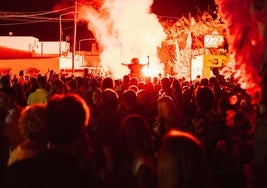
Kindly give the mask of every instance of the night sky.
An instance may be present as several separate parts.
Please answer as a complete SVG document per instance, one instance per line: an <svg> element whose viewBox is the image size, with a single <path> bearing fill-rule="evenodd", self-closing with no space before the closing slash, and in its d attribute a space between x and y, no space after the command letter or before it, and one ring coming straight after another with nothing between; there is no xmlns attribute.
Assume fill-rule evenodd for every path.
<svg viewBox="0 0 267 188"><path fill-rule="evenodd" d="M152 12L160 16L176 17L187 16L190 12L193 16L197 11L198 9L207 11L208 7L213 8L214 6L214 0L154 0L154 3L152 7ZM13 25L0 25L0 35L4 36L8 34L8 32L13 32L13 36L33 36L39 38L41 41L58 40L58 23L44 23L40 24ZM73 5L74 0L18 0L0 0L0 10L3 11L29 12L43 11L47 11L52 10L59 4L63 7L68 7ZM91 33L86 29L86 24L79 24L77 34L82 38L86 38L91 37ZM82 0L77 1L81 4ZM4 22L1 20L0 24Z"/></svg>

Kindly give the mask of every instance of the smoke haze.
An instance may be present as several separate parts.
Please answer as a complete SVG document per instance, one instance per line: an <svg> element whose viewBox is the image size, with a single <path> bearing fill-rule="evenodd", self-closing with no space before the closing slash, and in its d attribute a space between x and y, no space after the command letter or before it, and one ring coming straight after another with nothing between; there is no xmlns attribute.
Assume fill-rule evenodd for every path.
<svg viewBox="0 0 267 188"><path fill-rule="evenodd" d="M155 14L151 13L151 7L153 3L153 0L105 0L102 5L91 3L91 5L85 5L79 8L80 18L88 21L88 29L92 31L102 50L100 57L102 65L106 71L109 70L114 78L120 78L124 75L129 73L128 67L121 65L123 63L130 63L130 60L134 57L138 57L141 63L146 63L150 60L149 70L146 70L147 74L151 74L151 75L160 73L162 69L161 65L157 56L157 50L166 36L163 28Z"/></svg>

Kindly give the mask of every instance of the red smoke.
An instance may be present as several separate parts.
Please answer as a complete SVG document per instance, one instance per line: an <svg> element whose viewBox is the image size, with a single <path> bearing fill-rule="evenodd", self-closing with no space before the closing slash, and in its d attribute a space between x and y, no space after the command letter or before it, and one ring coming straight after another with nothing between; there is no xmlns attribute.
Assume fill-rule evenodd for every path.
<svg viewBox="0 0 267 188"><path fill-rule="evenodd" d="M259 67L263 60L264 48L264 35L263 37L264 23L260 18L258 20L260 11L257 9L255 9L255 1L247 0L215 0L218 6L220 15L222 16L222 20L225 22L228 32L227 39L229 46L229 50L234 56L236 64L235 66L237 74L236 73L236 78L244 89L245 89L253 96L257 95L260 91L260 78L258 75Z"/></svg>

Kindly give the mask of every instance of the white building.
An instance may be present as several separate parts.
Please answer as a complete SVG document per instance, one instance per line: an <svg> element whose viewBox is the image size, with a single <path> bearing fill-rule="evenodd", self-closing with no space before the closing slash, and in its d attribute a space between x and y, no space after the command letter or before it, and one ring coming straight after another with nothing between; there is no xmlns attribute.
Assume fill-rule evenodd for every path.
<svg viewBox="0 0 267 188"><path fill-rule="evenodd" d="M35 68L39 70L41 74L45 74L47 70L52 69L56 72L63 70L67 72L73 72L71 71L80 72L85 68L89 68L89 70L99 72L103 70L100 65L99 52L92 48L92 52L80 51L76 51L74 59L70 50L70 43L63 41L39 41L39 39L31 36L0 36L0 74L4 74L10 72L17 75L20 70L25 70L26 73L29 68Z"/></svg>
<svg viewBox="0 0 267 188"><path fill-rule="evenodd" d="M41 57L45 57L58 56L61 49L61 54L70 52L70 44L64 41L60 42L56 41L39 41L39 39L31 36L0 36L0 59L13 59L20 58Z"/></svg>

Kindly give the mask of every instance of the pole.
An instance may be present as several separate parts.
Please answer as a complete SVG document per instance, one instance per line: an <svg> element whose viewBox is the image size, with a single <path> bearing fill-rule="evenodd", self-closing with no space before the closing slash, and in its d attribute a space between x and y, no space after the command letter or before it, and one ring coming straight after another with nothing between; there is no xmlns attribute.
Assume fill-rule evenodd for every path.
<svg viewBox="0 0 267 188"><path fill-rule="evenodd" d="M86 38L84 39L80 39L79 42L79 55L80 57L80 53L81 43L83 41L91 41L96 39L94 38Z"/></svg>
<svg viewBox="0 0 267 188"><path fill-rule="evenodd" d="M73 11L71 12L64 13L59 16L59 56L61 56L62 52L62 44L61 46L63 38L62 22L62 16L70 14L71 14L75 13Z"/></svg>
<svg viewBox="0 0 267 188"><path fill-rule="evenodd" d="M77 1L75 1L75 5L74 20L74 32L73 41L73 45L72 60L72 75L74 72L75 56L76 50L76 43L77 27L77 12L78 14L77 8L78 10L77 4L78 6Z"/></svg>
<svg viewBox="0 0 267 188"><path fill-rule="evenodd" d="M61 55L61 47L62 35L62 31L61 18L61 14L59 17L59 58Z"/></svg>
<svg viewBox="0 0 267 188"><path fill-rule="evenodd" d="M148 64L147 62L148 66L148 70L149 68L150 62L150 58L151 57L147 56Z"/></svg>
<svg viewBox="0 0 267 188"><path fill-rule="evenodd" d="M96 39L94 38L87 38L79 40L79 59L80 61L80 57L81 43L83 41L91 41ZM84 60L84 55L83 54L82 65Z"/></svg>

